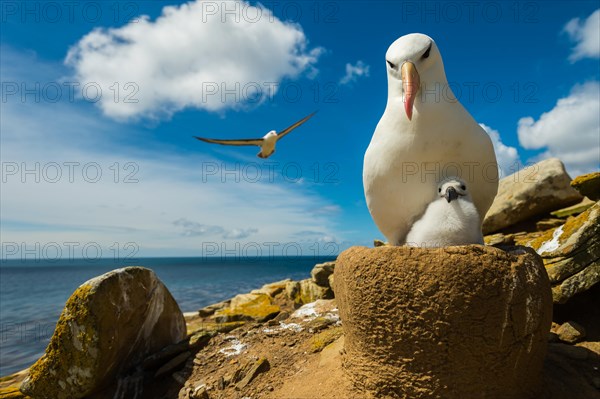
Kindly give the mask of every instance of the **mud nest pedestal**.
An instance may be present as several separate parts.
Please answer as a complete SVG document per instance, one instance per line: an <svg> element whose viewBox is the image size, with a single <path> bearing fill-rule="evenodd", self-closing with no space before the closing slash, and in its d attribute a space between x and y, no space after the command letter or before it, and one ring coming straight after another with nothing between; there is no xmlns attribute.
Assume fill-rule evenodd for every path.
<svg viewBox="0 0 600 399"><path fill-rule="evenodd" d="M366 248L353 247L339 255L335 270L335 293L343 324L345 339L344 369L358 390L368 391L376 397L465 399L487 398L518 399L533 398L539 395L542 369L552 314L552 299L549 281L542 262L537 253L522 247L502 249L474 245L436 249L397 247Z"/></svg>

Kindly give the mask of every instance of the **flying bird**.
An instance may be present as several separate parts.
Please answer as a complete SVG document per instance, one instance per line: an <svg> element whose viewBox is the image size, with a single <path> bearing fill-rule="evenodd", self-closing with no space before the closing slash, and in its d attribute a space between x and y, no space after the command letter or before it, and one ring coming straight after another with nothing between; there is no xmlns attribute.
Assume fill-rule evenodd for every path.
<svg viewBox="0 0 600 399"><path fill-rule="evenodd" d="M257 155L260 158L267 158L275 152L276 143L287 134L304 123L318 112L315 111L297 122L278 133L273 129L261 138L249 139L217 139L205 138L194 136L197 139L206 142L215 144L235 146L259 146L261 149Z"/></svg>
<svg viewBox="0 0 600 399"><path fill-rule="evenodd" d="M428 247L440 247L453 245L484 244L478 211L472 201L471 194L463 180L455 178L445 180L439 184L436 199L428 205L422 217L414 223L406 238L407 246Z"/></svg>
<svg viewBox="0 0 600 399"><path fill-rule="evenodd" d="M451 175L462 178L471 189L471 195L481 221L490 207L498 189L498 173L496 157L490 137L465 109L453 94L446 77L441 55L433 39L425 35L416 33L403 36L391 44L386 53L386 62L388 86L387 105L373 135L364 157L363 172L363 184L367 205L375 224L392 245L403 245L413 224L435 198L438 183Z"/></svg>

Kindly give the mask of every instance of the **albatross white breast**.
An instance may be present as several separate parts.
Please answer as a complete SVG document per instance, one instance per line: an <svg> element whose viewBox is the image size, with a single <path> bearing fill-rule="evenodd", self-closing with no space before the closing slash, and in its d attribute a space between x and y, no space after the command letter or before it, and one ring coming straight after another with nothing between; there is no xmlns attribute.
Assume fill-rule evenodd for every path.
<svg viewBox="0 0 600 399"><path fill-rule="evenodd" d="M440 52L434 40L424 34L409 34L398 39L390 46L386 54L386 62L388 85L388 96L386 108L377 126L364 157L363 182L367 205L374 221L391 245L403 245L413 223L424 213L426 206L435 199L438 183L451 175L466 181L481 221L484 217L498 190L498 172L496 159L491 140L487 134L456 99L448 85Z"/></svg>

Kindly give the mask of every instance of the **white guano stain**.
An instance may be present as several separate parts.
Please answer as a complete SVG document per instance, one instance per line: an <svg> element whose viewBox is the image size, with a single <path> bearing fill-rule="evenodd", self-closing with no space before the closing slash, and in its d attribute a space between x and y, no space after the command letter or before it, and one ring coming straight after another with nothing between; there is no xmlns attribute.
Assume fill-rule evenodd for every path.
<svg viewBox="0 0 600 399"><path fill-rule="evenodd" d="M227 357L228 357L241 354L243 350L247 348L247 345L243 343L237 339L233 339L230 346L219 350L219 352L223 354Z"/></svg>
<svg viewBox="0 0 600 399"><path fill-rule="evenodd" d="M559 246L559 240L563 232L563 229L564 225L562 225L556 229L553 233L553 238L545 242L541 245L537 251L538 254L541 255L546 252L551 252L556 250Z"/></svg>

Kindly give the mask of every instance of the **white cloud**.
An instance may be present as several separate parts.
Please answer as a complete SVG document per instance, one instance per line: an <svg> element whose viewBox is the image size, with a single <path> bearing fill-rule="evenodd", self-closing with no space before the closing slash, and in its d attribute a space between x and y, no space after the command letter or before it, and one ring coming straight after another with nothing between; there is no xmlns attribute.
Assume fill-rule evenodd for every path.
<svg viewBox="0 0 600 399"><path fill-rule="evenodd" d="M542 114L537 121L531 116L521 118L518 123L518 135L520 144L527 149L547 149L537 159L556 157L562 160L572 177L582 173L598 170L600 162L600 82L595 81L575 86L567 97L559 99L553 109Z"/></svg>
<svg viewBox="0 0 600 399"><path fill-rule="evenodd" d="M299 24L281 21L263 6L252 6L244 1L209 2L197 0L177 6L164 6L161 16L152 22L146 15L119 28L96 29L84 36L69 50L65 63L75 68L75 77L82 85L91 81L101 86L103 95L97 103L105 115L117 119L168 117L175 112L190 107L212 111L219 111L230 108L236 109L250 103L259 103L277 91L277 84L284 78L295 78L304 71L314 75L314 66L323 48L308 49L308 40Z"/></svg>
<svg viewBox="0 0 600 399"><path fill-rule="evenodd" d="M216 165L224 171L235 169L231 163L212 158L200 152L184 153L168 143L156 143L149 139L135 141L137 130L100 117L84 104L64 102L54 103L30 101L22 102L19 96L12 96L2 107L0 146L2 188L0 192L1 215L0 232L3 243L25 243L28 248L58 242L67 251L63 243L79 242L75 257L81 257L82 246L87 243L99 244L105 256L113 256L116 242L122 257L130 253L124 250L127 243L134 243L139 249L138 256L197 256L203 254L203 245L209 243L221 250L238 249L245 255L244 245L251 241L254 245L249 251L259 248L267 255L270 251L263 243L281 243L273 249L276 256L280 254L285 243L298 242L297 230L319 230L325 235L338 235L333 214L315 214L314 209L334 209L334 203L309 189L287 180L275 178L275 182L240 179L230 175L224 181L221 174L206 176L202 165ZM3 63L8 59L16 65L21 65L23 73L50 69L46 62L3 52ZM46 76L38 75L37 79L44 81L61 74L60 68L55 68ZM21 82L14 69L7 79ZM305 254L312 254L309 244L301 243ZM75 162L72 180L67 162ZM95 181L97 169L101 172L100 180ZM123 131L128 138L127 142L122 141ZM62 175L56 180L57 167ZM84 173L85 165L93 166Z"/></svg>
<svg viewBox="0 0 600 399"><path fill-rule="evenodd" d="M596 9L584 22L579 18L575 18L571 20L565 25L564 30L575 44L569 59L572 62L588 57L591 58L600 58L600 9Z"/></svg>
<svg viewBox="0 0 600 399"><path fill-rule="evenodd" d="M244 229L234 229L225 233L222 238L229 239L243 239L248 237L259 231L258 229L254 228L248 228Z"/></svg>
<svg viewBox="0 0 600 399"><path fill-rule="evenodd" d="M182 228L182 235L187 237L220 234L225 232L224 228L220 226L216 226L206 225L196 222L190 220L185 218L181 218L173 222L174 225Z"/></svg>
<svg viewBox="0 0 600 399"><path fill-rule="evenodd" d="M370 66L359 60L355 65L348 63L345 65L346 70L345 75L341 78L340 83L345 84L356 81L360 77L368 77L370 70Z"/></svg>
<svg viewBox="0 0 600 399"><path fill-rule="evenodd" d="M516 148L505 145L502 141L498 131L482 123L479 124L489 135L492 141L500 171L500 175L501 177L509 175L513 172L520 162L519 155Z"/></svg>
<svg viewBox="0 0 600 399"><path fill-rule="evenodd" d="M236 228L229 230L227 230L221 226L207 225L192 221L186 218L181 218L173 222L174 225L182 228L182 235L188 237L211 236L220 235L224 239L241 239L246 238L259 231L257 228Z"/></svg>

